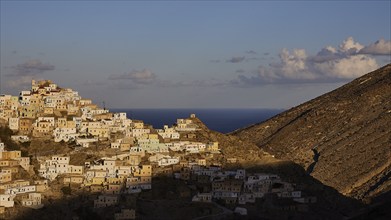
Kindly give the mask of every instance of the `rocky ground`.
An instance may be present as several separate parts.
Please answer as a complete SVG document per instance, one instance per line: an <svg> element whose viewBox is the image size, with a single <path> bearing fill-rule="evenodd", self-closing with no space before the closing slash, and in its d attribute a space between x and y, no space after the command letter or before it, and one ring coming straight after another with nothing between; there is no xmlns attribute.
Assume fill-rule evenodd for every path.
<svg viewBox="0 0 391 220"><path fill-rule="evenodd" d="M282 113L266 121L235 132L230 135L240 138L241 140L254 143L262 149L278 158L293 161L301 165L309 173L324 184L332 187L348 196L364 200L369 200L389 191L391 187L390 173L391 169L391 67L390 64L382 68L363 76L340 88Z"/></svg>

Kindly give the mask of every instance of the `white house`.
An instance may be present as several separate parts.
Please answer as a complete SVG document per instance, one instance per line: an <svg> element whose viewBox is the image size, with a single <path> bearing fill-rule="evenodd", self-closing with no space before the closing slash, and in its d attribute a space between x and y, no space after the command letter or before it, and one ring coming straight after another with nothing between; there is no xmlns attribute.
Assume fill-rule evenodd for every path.
<svg viewBox="0 0 391 220"><path fill-rule="evenodd" d="M132 167L130 166L116 166L115 169L116 175L119 176L129 176L131 173Z"/></svg>
<svg viewBox="0 0 391 220"><path fill-rule="evenodd" d="M50 123L50 126L55 127L55 118L53 117L38 117L36 121L36 123L40 122L45 121Z"/></svg>
<svg viewBox="0 0 391 220"><path fill-rule="evenodd" d="M118 202L118 196L112 195L99 195L98 198L94 200L94 208L98 208L112 206L117 204Z"/></svg>
<svg viewBox="0 0 391 220"><path fill-rule="evenodd" d="M19 118L9 118L8 124L10 129L16 131L19 129Z"/></svg>
<svg viewBox="0 0 391 220"><path fill-rule="evenodd" d="M85 148L87 148L92 144L98 141L98 139L96 138L82 138L78 137L77 139L76 137L76 144Z"/></svg>
<svg viewBox="0 0 391 220"><path fill-rule="evenodd" d="M43 206L42 202L42 197L41 193L29 193L27 198L22 199L21 204L22 202L22 206L36 209L38 208L42 208Z"/></svg>
<svg viewBox="0 0 391 220"><path fill-rule="evenodd" d="M15 187L9 188L5 190L5 194L15 195L20 194L34 192L36 191L36 186L34 185L29 185L27 186Z"/></svg>
<svg viewBox="0 0 391 220"><path fill-rule="evenodd" d="M76 139L79 135L77 132L76 128L62 128L58 127L53 131L54 141L57 142L63 141L67 142L72 140L76 140Z"/></svg>
<svg viewBox="0 0 391 220"><path fill-rule="evenodd" d="M243 216L246 215L247 215L247 209L242 207L236 207L234 211L234 213L236 213Z"/></svg>
<svg viewBox="0 0 391 220"><path fill-rule="evenodd" d="M187 119L177 119L177 126L174 128L178 131L194 131L198 130L198 126L191 121L193 120Z"/></svg>
<svg viewBox="0 0 391 220"><path fill-rule="evenodd" d="M47 160L43 163L40 164L39 174L43 177L50 180L54 180L59 174L63 174L68 172L68 168L70 157L64 156L66 157L56 156L52 156L52 160Z"/></svg>
<svg viewBox="0 0 391 220"><path fill-rule="evenodd" d="M13 207L14 205L14 201L15 195L5 194L0 194L0 206L9 207Z"/></svg>
<svg viewBox="0 0 391 220"><path fill-rule="evenodd" d="M150 156L148 159L150 162L157 162L161 159L165 157L166 157L166 155L158 153L155 154Z"/></svg>
<svg viewBox="0 0 391 220"><path fill-rule="evenodd" d="M142 158L145 154L145 151L142 147L138 146L134 146L130 148L130 154L136 155L140 155Z"/></svg>
<svg viewBox="0 0 391 220"><path fill-rule="evenodd" d="M104 114L109 112L109 110L101 109L97 109L89 111L91 112L92 116L95 115Z"/></svg>
<svg viewBox="0 0 391 220"><path fill-rule="evenodd" d="M116 120L125 120L127 119L127 115L126 112L117 112L119 113L114 113L113 115L113 119Z"/></svg>
<svg viewBox="0 0 391 220"><path fill-rule="evenodd" d="M123 220L136 219L136 213L134 209L122 209L120 213L115 213L114 218L116 220Z"/></svg>
<svg viewBox="0 0 391 220"><path fill-rule="evenodd" d="M117 149L119 149L121 144L123 140L124 139L118 139L114 142L111 142L110 144L110 148Z"/></svg>
<svg viewBox="0 0 391 220"><path fill-rule="evenodd" d="M245 169L238 169L236 172L235 179L245 179L246 175L246 173Z"/></svg>
<svg viewBox="0 0 391 220"><path fill-rule="evenodd" d="M27 91L27 90L25 91L21 91L20 94L19 99L19 103L24 106L29 105L30 105L31 91Z"/></svg>
<svg viewBox="0 0 391 220"><path fill-rule="evenodd" d="M30 138L28 136L24 135L12 135L11 138L13 141L21 142L21 143L30 141Z"/></svg>
<svg viewBox="0 0 391 220"><path fill-rule="evenodd" d="M238 199L238 203L242 205L246 204L247 203L255 203L257 197L256 197L254 193L242 193L244 194L239 195Z"/></svg>
<svg viewBox="0 0 391 220"><path fill-rule="evenodd" d="M150 133L150 129L139 128L136 128L132 129L132 136L135 137L139 137L145 134L149 134Z"/></svg>
<svg viewBox="0 0 391 220"><path fill-rule="evenodd" d="M68 168L67 173L70 174L83 174L84 168L84 166L70 165L68 165L67 170Z"/></svg>
<svg viewBox="0 0 391 220"><path fill-rule="evenodd" d="M166 156L164 157L159 159L158 162L158 166L166 166L173 165L179 163L179 157L174 157Z"/></svg>
<svg viewBox="0 0 391 220"><path fill-rule="evenodd" d="M192 201L193 202L208 202L206 203L212 202L212 193L198 193L197 195L193 196Z"/></svg>
<svg viewBox="0 0 391 220"><path fill-rule="evenodd" d="M158 134L163 138L178 139L180 138L180 134L174 129L176 128L169 128L168 125L164 125L164 128L162 129L157 129Z"/></svg>
<svg viewBox="0 0 391 220"><path fill-rule="evenodd" d="M30 157L19 157L14 159L19 161L19 165L24 169L28 171L29 171L30 165Z"/></svg>
<svg viewBox="0 0 391 220"><path fill-rule="evenodd" d="M138 193L142 191L140 190L148 190L152 188L151 181L151 177L145 176L140 176L136 177L130 177L126 178L126 183L125 181L127 191L125 192L130 193Z"/></svg>

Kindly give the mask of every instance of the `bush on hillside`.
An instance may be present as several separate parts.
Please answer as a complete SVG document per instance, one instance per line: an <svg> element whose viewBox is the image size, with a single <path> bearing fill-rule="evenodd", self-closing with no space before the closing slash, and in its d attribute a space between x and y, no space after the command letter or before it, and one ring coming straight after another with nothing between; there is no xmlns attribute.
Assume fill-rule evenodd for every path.
<svg viewBox="0 0 391 220"><path fill-rule="evenodd" d="M0 127L0 141L4 143L5 145L7 150L20 150L20 146L15 142L11 139L12 134L13 136L13 131L7 127L2 127L4 126Z"/></svg>

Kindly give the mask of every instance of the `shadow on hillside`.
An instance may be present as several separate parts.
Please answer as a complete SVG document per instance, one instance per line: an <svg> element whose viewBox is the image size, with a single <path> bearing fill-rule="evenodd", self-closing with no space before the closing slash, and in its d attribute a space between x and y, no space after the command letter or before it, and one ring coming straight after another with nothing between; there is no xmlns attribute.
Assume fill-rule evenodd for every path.
<svg viewBox="0 0 391 220"><path fill-rule="evenodd" d="M311 205L310 210L318 212L320 217L330 216L332 213L336 217L344 218L350 216L356 210L364 207L364 204L357 200L343 195L333 188L323 184L318 180L307 174L307 172L299 165L289 161L283 161L272 164L257 166L248 169L248 172L254 172L273 173L277 174L285 181L293 183L296 185L296 189L302 191L309 196L317 196L317 202Z"/></svg>
<svg viewBox="0 0 391 220"><path fill-rule="evenodd" d="M170 176L160 176L153 178L152 190L147 191L140 194L132 194L132 200L125 195L119 195L119 204L104 208L93 209L93 199L97 198L98 194L82 193L84 194L65 196L60 200L52 201L43 208L38 210L24 208L15 219L114 219L114 213L118 213L123 209L136 209L136 213L137 219L191 219L197 216L205 216L212 215L221 211L214 205L202 203L191 203L191 198L195 191L183 196L180 189L187 185L182 181L179 183ZM283 181L295 183L296 189L301 190L308 195L317 197L317 202L313 204L308 205L309 210L305 212L280 210L263 211L263 219L338 219L354 217L360 219L362 217L371 216L370 214L383 206L372 207L364 204L354 199L346 197L339 193L334 189L324 185L320 182L307 174L303 168L298 165L291 162L279 162L274 164L262 165L258 165L247 169L247 172L258 173L274 173L280 175ZM255 205L250 205L248 210L258 210L266 208L264 204L259 205L258 200ZM247 216L244 219L260 218L259 214ZM222 216L225 218L234 219L240 216ZM263 203L266 199L261 199ZM386 211L384 208L380 210Z"/></svg>
<svg viewBox="0 0 391 220"><path fill-rule="evenodd" d="M176 180L173 177L165 175L154 176L152 183L152 190L147 190L140 193L128 194L123 193L118 195L118 204L111 206L100 208L94 208L94 201L102 193L95 193L81 192L80 187L71 184L71 190L65 190L67 195L58 200L51 200L45 203L45 207L37 210L26 208L20 208L17 216L15 218L15 213L9 213L3 217L7 219L90 219L98 220L99 219L114 219L115 213L119 213L124 209L135 209L136 213L137 219L192 219L198 216L207 216L221 213L221 208L213 204L201 203L192 203L191 199L194 194L187 186L185 182ZM121 192L125 190L123 186ZM113 194L104 194L109 195L113 196Z"/></svg>
<svg viewBox="0 0 391 220"><path fill-rule="evenodd" d="M80 219L102 219L99 214L94 211L92 198L97 198L99 194L93 193L87 193L85 194L66 196L59 200L55 200L49 199L43 208L39 209L35 209L23 208L19 209L18 215L14 218L12 217L12 213L7 213L10 215L6 216L6 219L40 219L44 220L57 219L77 219L76 216ZM20 204L17 205L20 207Z"/></svg>

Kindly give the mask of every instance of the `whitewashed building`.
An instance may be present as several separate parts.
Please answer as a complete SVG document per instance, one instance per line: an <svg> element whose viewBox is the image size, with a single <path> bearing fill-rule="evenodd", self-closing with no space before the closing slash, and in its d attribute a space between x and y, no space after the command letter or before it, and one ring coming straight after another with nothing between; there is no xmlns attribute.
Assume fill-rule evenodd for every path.
<svg viewBox="0 0 391 220"><path fill-rule="evenodd" d="M156 162L158 162L158 166L168 166L176 164L180 163L179 162L179 157L174 157L166 156L162 158L161 158Z"/></svg>
<svg viewBox="0 0 391 220"><path fill-rule="evenodd" d="M7 207L7 208L9 207L13 207L14 205L14 201L15 195L7 194L0 194L0 206Z"/></svg>
<svg viewBox="0 0 391 220"><path fill-rule="evenodd" d="M42 201L42 197L41 193L29 193L27 198L22 199L21 202L22 206L36 209L44 207L43 206Z"/></svg>

